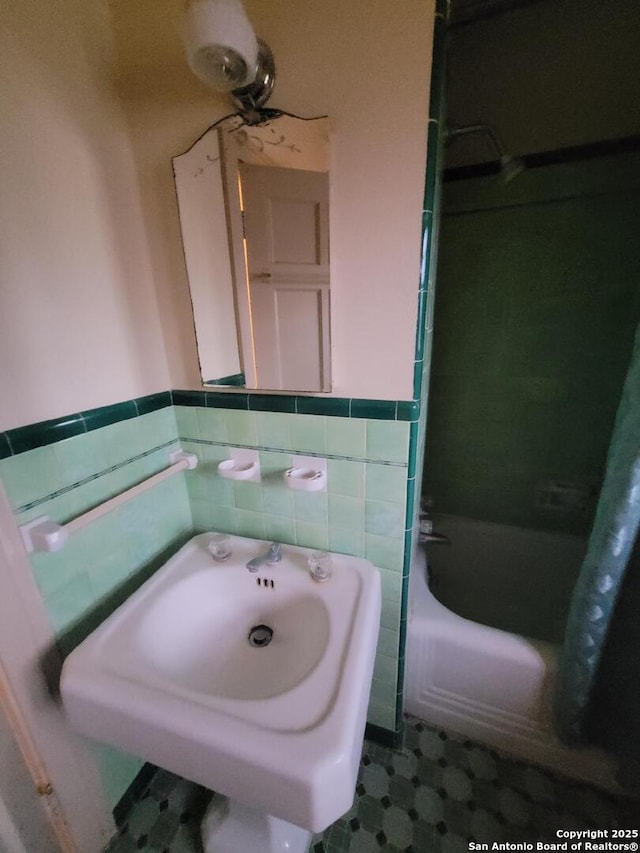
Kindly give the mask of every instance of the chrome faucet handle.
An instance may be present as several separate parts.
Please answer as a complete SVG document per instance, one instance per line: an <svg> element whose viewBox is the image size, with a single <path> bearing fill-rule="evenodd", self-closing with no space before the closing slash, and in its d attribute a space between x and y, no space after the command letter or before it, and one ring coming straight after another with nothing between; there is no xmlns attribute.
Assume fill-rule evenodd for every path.
<svg viewBox="0 0 640 853"><path fill-rule="evenodd" d="M270 547L268 552L266 556L266 561L268 565L273 565L281 561L282 557L282 547L281 543L273 542Z"/></svg>

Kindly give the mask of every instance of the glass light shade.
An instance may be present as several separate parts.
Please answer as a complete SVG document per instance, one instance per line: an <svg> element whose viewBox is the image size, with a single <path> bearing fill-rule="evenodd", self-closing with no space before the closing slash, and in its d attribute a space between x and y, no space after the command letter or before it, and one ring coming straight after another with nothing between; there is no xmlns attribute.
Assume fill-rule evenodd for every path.
<svg viewBox="0 0 640 853"><path fill-rule="evenodd" d="M184 25L184 40L189 66L196 76L206 84L222 91L229 91L248 84L254 79L257 62L258 47L257 40L240 0L196 0L187 7Z"/></svg>

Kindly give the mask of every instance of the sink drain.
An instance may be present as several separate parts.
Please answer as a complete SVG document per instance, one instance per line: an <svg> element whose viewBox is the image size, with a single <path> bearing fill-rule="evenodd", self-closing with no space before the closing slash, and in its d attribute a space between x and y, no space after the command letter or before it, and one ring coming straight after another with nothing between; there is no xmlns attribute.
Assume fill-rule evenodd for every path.
<svg viewBox="0 0 640 853"><path fill-rule="evenodd" d="M270 644L273 634L273 629L266 625L263 624L252 627L249 633L248 638L250 645L254 647L264 647Z"/></svg>

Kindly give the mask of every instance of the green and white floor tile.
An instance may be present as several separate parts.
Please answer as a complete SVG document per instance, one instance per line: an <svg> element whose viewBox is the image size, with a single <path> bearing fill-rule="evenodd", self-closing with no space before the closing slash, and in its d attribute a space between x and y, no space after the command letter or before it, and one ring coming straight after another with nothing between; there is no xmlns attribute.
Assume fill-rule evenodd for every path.
<svg viewBox="0 0 640 853"><path fill-rule="evenodd" d="M393 750L365 740L354 803L351 810L312 842L310 853L469 853L469 842L534 842L538 840L557 840L558 829L589 829L638 828L638 804L512 758L459 735L435 729L417 720L407 720L402 750ZM203 853L198 828L211 793L164 770L158 770L119 828L118 834L108 848L108 853Z"/></svg>

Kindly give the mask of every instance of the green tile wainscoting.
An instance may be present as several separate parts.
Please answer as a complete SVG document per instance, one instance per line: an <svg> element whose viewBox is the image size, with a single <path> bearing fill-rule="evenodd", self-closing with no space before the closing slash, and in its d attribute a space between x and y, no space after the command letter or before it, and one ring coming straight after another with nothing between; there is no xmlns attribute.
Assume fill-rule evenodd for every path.
<svg viewBox="0 0 640 853"><path fill-rule="evenodd" d="M291 397L283 395L253 395L224 392L175 391L121 403L1 433L4 450L0 474L18 525L44 514L62 524L168 466L170 451L180 446L199 455L198 469L181 473L75 533L61 552L34 554L30 562L61 650L66 653L195 532L213 528L250 536L336 550L368 558L380 568L383 588L383 613L368 720L373 730L395 733L398 709L403 590L408 570L406 519L412 515L407 505L415 491L407 477L412 429L419 408L415 402ZM281 479L295 452L328 459L328 492L320 494L291 492ZM108 799L114 805L142 765L138 760L102 746L95 749ZM229 447L250 447L260 451L262 483L233 483L218 476L217 463L228 457Z"/></svg>

